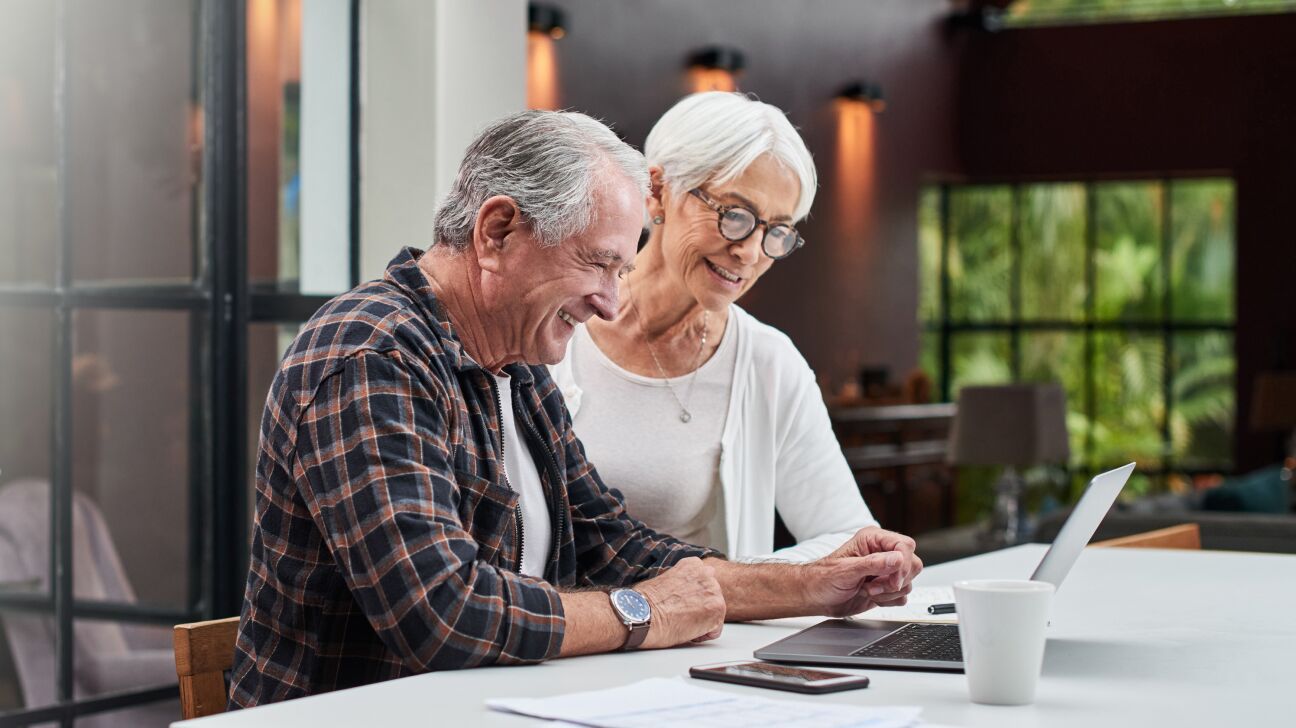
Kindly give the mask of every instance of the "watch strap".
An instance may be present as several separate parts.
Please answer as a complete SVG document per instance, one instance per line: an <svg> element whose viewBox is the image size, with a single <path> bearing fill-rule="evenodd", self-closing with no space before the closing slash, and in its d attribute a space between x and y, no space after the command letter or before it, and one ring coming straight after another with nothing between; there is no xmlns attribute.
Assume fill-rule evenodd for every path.
<svg viewBox="0 0 1296 728"><path fill-rule="evenodd" d="M620 649L624 651L635 649L639 647L645 640L651 625L647 622L627 624L628 630L627 638Z"/></svg>

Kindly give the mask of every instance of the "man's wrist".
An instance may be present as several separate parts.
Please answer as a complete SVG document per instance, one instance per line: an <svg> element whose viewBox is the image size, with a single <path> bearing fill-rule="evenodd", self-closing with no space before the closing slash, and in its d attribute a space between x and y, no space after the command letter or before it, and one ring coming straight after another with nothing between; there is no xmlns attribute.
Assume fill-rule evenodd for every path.
<svg viewBox="0 0 1296 728"><path fill-rule="evenodd" d="M647 597L636 589L622 588L613 590L609 594L609 601L615 614L627 631L626 637L620 648L623 651L637 648L643 644L651 627L652 617L652 607Z"/></svg>

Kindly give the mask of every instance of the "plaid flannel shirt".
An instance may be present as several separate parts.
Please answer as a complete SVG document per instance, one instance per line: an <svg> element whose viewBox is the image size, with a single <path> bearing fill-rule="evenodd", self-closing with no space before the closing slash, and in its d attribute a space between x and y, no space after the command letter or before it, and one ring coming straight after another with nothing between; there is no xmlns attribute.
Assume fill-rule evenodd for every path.
<svg viewBox="0 0 1296 728"><path fill-rule="evenodd" d="M543 366L509 365L512 400L522 432L537 464L551 510L553 544L543 580L519 574L521 533L516 496L503 479L496 380L466 354L416 262L420 252L407 247L392 261L384 277L329 301L303 328L282 360L265 405L256 473L256 512L249 572L231 676L230 708L245 707L435 670L542 661L557 656L566 626L558 589L630 584L653 576L685 557L718 555L656 533L626 514L621 494L605 486L585 456L560 393Z"/></svg>

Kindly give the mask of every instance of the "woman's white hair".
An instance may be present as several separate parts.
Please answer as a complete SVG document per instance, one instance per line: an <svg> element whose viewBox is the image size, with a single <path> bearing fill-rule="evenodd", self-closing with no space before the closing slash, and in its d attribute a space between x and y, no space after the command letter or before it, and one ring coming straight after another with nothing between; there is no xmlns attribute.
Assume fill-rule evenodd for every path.
<svg viewBox="0 0 1296 728"><path fill-rule="evenodd" d="M435 242L461 251L469 246L478 211L487 199L501 194L514 200L543 246L552 246L584 231L593 221L595 193L598 186L610 182L609 175L618 173L632 182L645 198L648 190L647 168L643 155L617 137L606 125L588 116L574 112L528 111L510 115L491 124L468 147L453 185L436 212L434 223Z"/></svg>
<svg viewBox="0 0 1296 728"><path fill-rule="evenodd" d="M745 94L713 91L692 94L679 101L659 119L647 137L644 153L649 164L662 166L665 182L678 192L685 192L709 182L723 184L737 177L762 155L769 153L797 177L800 187L800 194L793 213L794 222L802 220L809 213L817 189L817 174L812 157L800 135L780 109Z"/></svg>

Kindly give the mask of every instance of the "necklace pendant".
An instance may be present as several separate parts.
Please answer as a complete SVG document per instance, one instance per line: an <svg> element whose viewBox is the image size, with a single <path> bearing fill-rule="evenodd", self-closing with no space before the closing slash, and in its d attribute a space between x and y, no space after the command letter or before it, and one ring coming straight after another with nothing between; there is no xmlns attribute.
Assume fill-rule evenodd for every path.
<svg viewBox="0 0 1296 728"><path fill-rule="evenodd" d="M679 417L680 421L684 423L688 423L691 419L691 414L686 410L681 410Z"/></svg>

